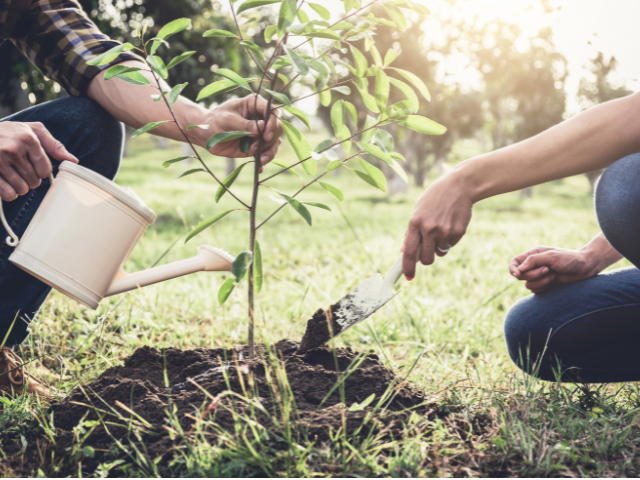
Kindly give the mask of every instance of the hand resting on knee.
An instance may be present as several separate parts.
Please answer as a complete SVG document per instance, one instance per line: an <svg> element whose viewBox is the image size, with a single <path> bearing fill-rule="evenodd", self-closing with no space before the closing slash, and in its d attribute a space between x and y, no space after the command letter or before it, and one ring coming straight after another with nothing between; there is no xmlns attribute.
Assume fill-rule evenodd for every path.
<svg viewBox="0 0 640 480"><path fill-rule="evenodd" d="M509 265L510 273L518 279L526 282L525 286L533 293L540 293L555 285L570 283L587 279L595 276L603 270L622 258L601 233L579 250L573 250L544 246L539 246L518 255L510 260Z"/></svg>

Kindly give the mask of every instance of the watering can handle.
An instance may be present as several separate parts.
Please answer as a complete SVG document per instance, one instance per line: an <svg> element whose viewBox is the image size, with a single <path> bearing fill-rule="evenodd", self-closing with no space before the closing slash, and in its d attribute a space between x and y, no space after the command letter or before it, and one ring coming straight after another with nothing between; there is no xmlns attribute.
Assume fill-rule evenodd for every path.
<svg viewBox="0 0 640 480"><path fill-rule="evenodd" d="M10 227L5 217L2 203L2 199L0 197L0 219L5 229L9 235L6 239L7 246L15 247L18 245L20 240ZM54 178L52 173L49 177L51 185L53 185Z"/></svg>

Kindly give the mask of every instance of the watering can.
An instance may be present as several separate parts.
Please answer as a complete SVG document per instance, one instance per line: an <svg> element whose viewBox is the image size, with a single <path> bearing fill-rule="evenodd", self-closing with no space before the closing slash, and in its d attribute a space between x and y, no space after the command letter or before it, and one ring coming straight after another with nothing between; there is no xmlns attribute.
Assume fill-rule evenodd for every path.
<svg viewBox="0 0 640 480"><path fill-rule="evenodd" d="M40 206L20 240L6 222L0 199L0 219L9 235L6 240L9 246L16 247L9 259L12 263L69 297L93 309L97 308L102 298L200 271L230 271L234 258L223 250L208 246L200 246L196 256L131 274L124 273L123 265L147 227L155 221L156 215L130 188L124 188L86 168L67 161L61 163L57 177L50 176L51 185Z"/></svg>

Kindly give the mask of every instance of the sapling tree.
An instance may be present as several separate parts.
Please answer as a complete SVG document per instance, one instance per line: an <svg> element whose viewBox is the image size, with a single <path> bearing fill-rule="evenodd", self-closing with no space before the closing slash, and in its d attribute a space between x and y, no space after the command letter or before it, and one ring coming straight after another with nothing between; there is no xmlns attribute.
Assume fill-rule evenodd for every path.
<svg viewBox="0 0 640 480"><path fill-rule="evenodd" d="M206 164L190 139L188 131L206 126L180 124L172 108L186 84L177 85L167 91L160 79L167 79L169 69L195 53L183 52L166 63L158 53L168 47L167 38L190 27L190 19L178 19L164 26L155 37L146 40L144 31L138 31L139 47L126 42L91 61L98 66L110 63L122 50L136 50L142 55L148 68L147 75L143 75L140 68L121 65L112 66L105 73L105 79L115 78L135 84L155 86L158 90L153 100L164 102L172 119L152 122L134 132L133 137L150 131L167 122L173 121L192 150L191 155L165 161L164 168L192 157L199 161L201 168L188 170L179 177L205 171L218 185L215 202L228 193L239 205L237 209L218 212L197 225L186 237L187 241L228 215L239 211L249 213L248 249L237 256L230 277L219 287L218 300L222 304L238 284L247 278L248 311L249 322L248 341L250 355L254 353L255 295L260 293L263 284L262 255L257 235L260 229L283 208L290 207L311 227L312 221L310 207L331 210L325 204L300 199L303 192L315 185L328 191L340 201L344 199L343 192L326 180L327 173L342 168L374 187L385 192L386 178L374 164L383 161L406 180L406 174L399 162L405 159L395 151L393 137L381 127L393 123L424 134L439 135L446 131L445 127L425 117L416 115L419 107L419 95L429 102L430 94L422 80L410 72L391 66L401 52L395 48L383 53L376 48L375 31L378 25L392 26L402 31L407 28L407 17L416 21L430 14L426 8L409 0L342 0L343 13L334 16L322 5L304 0L246 0L238 5L235 0L230 0L229 6L236 31L213 29L205 31L203 37L233 37L255 64L257 73L254 78L244 78L227 67L218 68L214 73L222 78L199 91L198 101L236 89L242 95L263 96L267 101L266 111L259 119L257 138L247 131L218 132L210 137L206 146L208 150L226 142L238 141L241 151L247 152L257 141L257 150L253 159L242 164L224 179L218 178ZM300 130L292 123L294 117L310 131L311 124L306 114L295 105L298 101L317 95L321 104L330 108L333 135L313 148ZM297 157L297 161L272 160L278 172L260 174L265 126L280 117L285 134ZM248 35L244 15L254 15L259 7L278 9L277 23L267 26L262 32L267 48L259 48ZM301 177L301 186L297 191L286 193L269 186L270 179L289 171ZM279 198L279 206L265 214L258 211L258 192L266 187ZM231 190L234 183L245 171L252 176L251 198L243 200ZM353 104L339 97L349 93L356 88L368 112L358 112ZM390 87L398 89L404 99L388 106ZM294 83L299 83L301 94L295 98L292 93ZM351 53L351 61L345 61L336 53ZM302 167L300 174L294 169Z"/></svg>

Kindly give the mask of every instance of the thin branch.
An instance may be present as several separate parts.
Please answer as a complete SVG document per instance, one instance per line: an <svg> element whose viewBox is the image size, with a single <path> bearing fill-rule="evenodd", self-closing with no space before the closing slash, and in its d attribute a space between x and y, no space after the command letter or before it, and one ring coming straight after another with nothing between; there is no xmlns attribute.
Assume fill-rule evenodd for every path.
<svg viewBox="0 0 640 480"><path fill-rule="evenodd" d="M196 157L204 168L226 191L230 195L246 208L251 208L247 204L240 199L221 181L217 177L209 168L203 160L197 150L180 124L165 95L162 98L170 113L176 125L186 141L190 146ZM162 91L161 85L158 77L154 70L152 74L160 90Z"/></svg>
<svg viewBox="0 0 640 480"><path fill-rule="evenodd" d="M303 96L291 101L292 104L304 99L308 98L334 88L343 84L352 82L356 79L355 78L351 78L340 82L338 82L329 87L317 92L314 92L310 94ZM274 111L284 106L285 105L280 105L278 106L273 108Z"/></svg>
<svg viewBox="0 0 640 480"><path fill-rule="evenodd" d="M357 136L371 129L375 128L383 122L389 120L389 118L380 121L368 128L354 134L350 137L335 143L316 153L321 153L345 142L351 140ZM304 162L312 158L311 156L308 157L293 164L270 176L265 179L261 180L262 183Z"/></svg>
<svg viewBox="0 0 640 480"><path fill-rule="evenodd" d="M233 4L231 0L229 0L229 4L234 20L237 29L240 36L240 40L243 41L244 39L242 32L239 25L235 11L233 7ZM263 69L263 68L258 62L251 52L249 48L245 49L251 58L258 67L263 73L264 74L266 74L266 69ZM271 77L266 76L269 78Z"/></svg>
<svg viewBox="0 0 640 480"><path fill-rule="evenodd" d="M327 171L317 177L306 185L300 188L296 193L291 196L291 198L295 198L297 195L310 186L330 172ZM256 231L267 222L283 208L288 205L288 202L283 204L279 207L262 222L256 227Z"/></svg>

